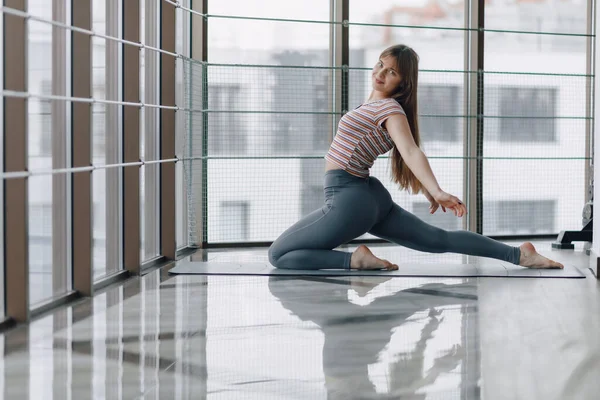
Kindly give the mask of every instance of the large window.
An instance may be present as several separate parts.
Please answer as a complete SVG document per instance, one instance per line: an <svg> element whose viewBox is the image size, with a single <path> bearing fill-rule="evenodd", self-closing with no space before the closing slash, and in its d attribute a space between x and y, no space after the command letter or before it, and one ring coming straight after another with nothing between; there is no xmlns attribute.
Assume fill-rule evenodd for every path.
<svg viewBox="0 0 600 400"><path fill-rule="evenodd" d="M360 0L349 0L348 42L349 66L342 66L340 46L339 3L304 4L302 10L257 0L253 2L209 2L210 12L220 18L209 18L207 86L193 87L198 93L208 92L208 109L201 140L197 129L192 147L199 148L203 139L208 145L208 160L203 166L206 179L191 197L199 203L206 194L207 241L229 241L227 231L236 229L234 221L220 226L216 216L223 200L247 201L249 205L249 241L272 240L290 224L322 205L322 161L343 112L363 104L372 91L371 70L382 51L390 45L407 44L419 54L418 116L422 145L444 190L467 200L483 200L483 210L476 210L476 202L470 201L472 219L505 213L525 201L550 201L558 203L553 227L532 225L530 232L565 229L567 221L578 221L585 194L584 181L568 178L580 175L588 161L584 159L589 139L586 88L592 82L586 75L585 36L563 36L559 33L586 33L586 2L569 1L560 2L488 1L485 6L484 70L478 71L476 49L464 45L474 16L464 15L471 11L465 1L413 2L381 1L374 5ZM442 228L465 228L475 221L464 219L459 222L439 217L430 219L424 211L423 199L399 190L390 182L388 160L384 154L371 170L390 190L396 202ZM325 23L247 20L227 17L241 15L254 17L317 20ZM493 235L511 231L498 224L484 223L484 233ZM467 186L468 177L482 177L478 187ZM277 208L274 198L286 204L285 210ZM249 31L254 35L232 35L236 31Z"/></svg>

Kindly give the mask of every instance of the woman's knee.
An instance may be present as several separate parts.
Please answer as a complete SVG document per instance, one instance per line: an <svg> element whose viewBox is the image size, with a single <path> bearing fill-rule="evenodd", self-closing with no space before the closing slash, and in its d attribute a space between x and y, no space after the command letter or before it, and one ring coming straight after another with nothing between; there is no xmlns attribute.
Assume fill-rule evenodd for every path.
<svg viewBox="0 0 600 400"><path fill-rule="evenodd" d="M281 269L294 269L293 264L294 266L294 257L288 252L280 251L275 243L268 249L268 255L269 261L274 268Z"/></svg>
<svg viewBox="0 0 600 400"><path fill-rule="evenodd" d="M278 266L278 261L281 255L278 251L277 249L276 242L275 242L269 247L268 252L268 259L271 264L275 267L277 268Z"/></svg>

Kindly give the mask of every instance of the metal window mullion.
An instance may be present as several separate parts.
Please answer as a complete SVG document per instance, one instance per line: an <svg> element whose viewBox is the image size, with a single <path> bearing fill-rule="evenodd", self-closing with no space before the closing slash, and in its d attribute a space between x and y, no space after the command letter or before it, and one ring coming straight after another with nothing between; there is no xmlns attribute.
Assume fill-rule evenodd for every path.
<svg viewBox="0 0 600 400"><path fill-rule="evenodd" d="M4 231L10 226L10 235L4 235L4 249L6 316L23 323L29 319L29 271L28 248L28 178L4 180ZM26 171L28 167L27 131L28 109L28 100L24 98L13 98L3 97L3 104L3 130L4 172ZM28 48L27 43L28 34L27 21L22 17L3 14L3 36L12 40L4 40L4 68L3 89L28 92L27 76L28 66L27 52ZM4 5L27 13L27 0L4 0Z"/></svg>
<svg viewBox="0 0 600 400"><path fill-rule="evenodd" d="M140 272L140 202L140 167L136 166L124 167L121 190L123 195L122 206L122 225L123 266L126 270L137 276ZM140 108L136 106L120 106L122 114L122 154L123 162L137 162L140 158ZM129 46L122 46L123 58L123 74L122 78L123 94L123 101L140 102L140 49ZM123 38L129 41L140 42L140 2L145 0L122 0L123 18Z"/></svg>
<svg viewBox="0 0 600 400"><path fill-rule="evenodd" d="M124 232L123 200L124 196L123 189L123 180L124 172L123 168L119 168L118 181L118 188L116 196L118 204L117 207L118 211L117 218L117 230L119 237L118 248L118 270L121 271L124 269L124 254L122 237ZM117 133L117 151L119 163L123 163L123 145L124 141L123 132L123 107L118 107L117 112L117 122L118 126ZM118 48L117 78L118 82L118 98L123 102L123 84L124 68L123 45L119 45ZM123 12L123 0L117 0L118 16L119 25L118 30L119 37L123 38L124 34L123 23L124 19Z"/></svg>
<svg viewBox="0 0 600 400"><path fill-rule="evenodd" d="M595 158L600 155L600 141L592 137L592 145L591 152L593 156L593 160L594 170L590 178L593 179L593 194L594 200L600 198L600 184L598 184L599 178L600 164ZM600 224L595 223L593 229L593 245L592 249L595 257L595 270L597 279L600 279ZM600 89L600 81L594 76L593 82L592 95L593 102L590 110L594 118L592 127L593 137L598 130L598 120L595 116L600 115L598 108L600 103L595 101L595 95ZM592 44L593 48L593 57L590 61L592 64L591 72L595 72L595 66L599 64L600 51L598 51L597 46L599 42L594 39ZM599 19L600 8L594 2L593 19L591 29L593 33L597 33L597 22Z"/></svg>
<svg viewBox="0 0 600 400"><path fill-rule="evenodd" d="M341 112L344 113L348 112L349 108L349 55L349 24L342 24L341 33L341 62L342 66L341 75ZM341 4L342 21L349 21L349 0L339 0Z"/></svg>
<svg viewBox="0 0 600 400"><path fill-rule="evenodd" d="M478 0L465 1L465 26L471 30L465 31L465 75L464 83L465 91L464 103L465 113L476 118L465 118L464 143L464 190L463 197L470 212L463 223L463 228L478 233L482 233L482 215L483 195L482 191L483 155L483 102L484 68L483 64L484 54L484 30L484 6L482 1Z"/></svg>
<svg viewBox="0 0 600 400"><path fill-rule="evenodd" d="M595 0L587 0L586 34L590 36L586 36L586 113L585 130L586 134L585 147L585 157L591 160L584 166L584 202L587 203L593 196L592 190L589 190L593 180L594 170L593 172L594 163L592 157L594 142L594 130L593 121L590 117L594 116L594 103L595 99L594 90L595 56L595 36L594 38L596 21L595 14Z"/></svg>
<svg viewBox="0 0 600 400"><path fill-rule="evenodd" d="M478 28L476 60L477 60L477 115L476 158L476 187L475 218L476 233L483 234L483 184L484 128L484 100L485 80L484 69L485 48L484 44L485 34L485 1L480 0L478 4L477 28Z"/></svg>
<svg viewBox="0 0 600 400"><path fill-rule="evenodd" d="M348 102L343 98L348 96L348 88L343 86L343 72L341 68L344 65L348 65L348 57L349 51L348 34L343 35L343 30L349 29L340 24L330 24L330 65L335 68L330 71L331 83L330 90L332 90L332 102L330 112L341 115L344 109L343 104ZM349 11L347 10L348 4L348 0L330 0L330 16L333 21L343 21L344 15L348 15ZM337 118L333 117L331 120L330 136L328 140L333 141L337 128ZM346 58L346 64L343 63Z"/></svg>
<svg viewBox="0 0 600 400"><path fill-rule="evenodd" d="M73 283L74 289L83 295L89 296L93 295L92 234L92 172L72 173L72 231L73 239L72 243ZM92 103L72 102L71 106L72 112L72 139L71 154L73 168L92 166L91 138L92 116ZM72 95L76 97L92 98L92 40L89 35L77 32L72 32L72 90ZM91 29L92 23L92 0L75 0L72 5L72 25L85 29Z"/></svg>
<svg viewBox="0 0 600 400"><path fill-rule="evenodd" d="M68 252L69 242L67 225L69 221L67 196L68 188L67 174L52 175L52 280L53 294L59 294L69 289L67 275L69 267ZM52 169L58 169L66 168L68 164L67 153L67 103L63 100L51 100L51 131L43 134L51 134L52 140ZM52 95L67 96L67 30L53 25L52 30ZM52 0L53 20L65 24L67 20L66 0Z"/></svg>
<svg viewBox="0 0 600 400"><path fill-rule="evenodd" d="M190 189L193 192L189 199L194 199L194 204L190 204L190 208L193 209L193 214L195 225L191 228L196 230L190 234L196 238L196 243L192 244L201 247L206 246L208 229L207 222L207 178L206 174L207 164L207 150L208 136L207 138L208 117L206 113L202 113L200 132L202 138L199 149L191 147L198 145L191 140L191 132L187 132L190 137L190 147L194 155L200 153L203 159L198 163L201 166L197 169L194 162L189 162L188 174L188 178L191 182ZM194 14L192 17L192 27L191 58L206 63L208 60L208 22L206 17L201 17ZM201 69L202 73L201 77L202 81L201 86L201 100L200 109L206 109L208 105L207 78L207 68L206 64L202 64ZM208 0L196 0L192 2L192 9L203 14L208 14ZM194 104L190 104L190 108L197 109L198 107ZM191 73L193 67L189 67ZM191 94L190 98L195 98ZM193 131L196 131L195 126Z"/></svg>
<svg viewBox="0 0 600 400"><path fill-rule="evenodd" d="M105 236L106 240L105 255L107 272L113 267L116 271L121 269L121 260L119 219L120 211L119 193L121 168L106 169L105 205L106 209L106 231ZM119 148L119 105L106 104L105 108L106 128L105 161L107 165L120 163ZM121 100L119 94L120 87L119 83L119 43L107 40L105 58L105 73L106 99L113 100ZM106 34L113 36L120 37L119 27L120 23L119 14L119 0L106 0Z"/></svg>

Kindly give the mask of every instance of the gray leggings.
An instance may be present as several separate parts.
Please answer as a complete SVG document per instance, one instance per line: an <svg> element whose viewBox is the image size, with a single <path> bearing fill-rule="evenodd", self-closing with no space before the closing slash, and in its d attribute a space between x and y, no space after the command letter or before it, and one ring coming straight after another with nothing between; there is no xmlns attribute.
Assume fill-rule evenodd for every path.
<svg viewBox="0 0 600 400"><path fill-rule="evenodd" d="M450 252L498 259L518 265L520 258L520 248L509 246L473 232L465 231L448 231L429 225L393 202L391 196L379 180L373 177L363 178L356 177L342 170L326 171L324 182L325 206L311 213L287 229L270 247L268 253L270 263L277 268L288 269L350 269L351 252L331 250L368 232L373 235L394 243L419 251L433 253L443 253Z"/></svg>

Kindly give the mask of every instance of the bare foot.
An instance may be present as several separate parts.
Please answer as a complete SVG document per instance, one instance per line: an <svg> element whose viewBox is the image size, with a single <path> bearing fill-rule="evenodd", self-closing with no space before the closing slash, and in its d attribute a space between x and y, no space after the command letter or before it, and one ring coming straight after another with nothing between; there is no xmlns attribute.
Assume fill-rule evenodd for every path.
<svg viewBox="0 0 600 400"><path fill-rule="evenodd" d="M375 256L365 245L360 245L353 253L351 259L351 269L366 270L384 269L389 270L398 270L398 265L392 263L386 260L380 259Z"/></svg>
<svg viewBox="0 0 600 400"><path fill-rule="evenodd" d="M555 261L549 259L539 254L536 250L532 243L526 242L520 246L521 251L521 255L519 265L530 268L541 269L562 269L565 267L563 265Z"/></svg>
<svg viewBox="0 0 600 400"><path fill-rule="evenodd" d="M378 275L376 276L351 276L350 279L352 289L361 297L365 297L369 293L376 287L392 279L394 277L390 275Z"/></svg>

